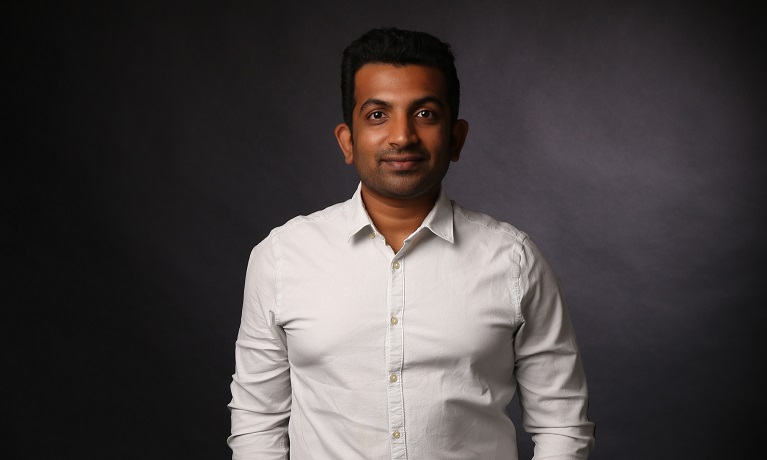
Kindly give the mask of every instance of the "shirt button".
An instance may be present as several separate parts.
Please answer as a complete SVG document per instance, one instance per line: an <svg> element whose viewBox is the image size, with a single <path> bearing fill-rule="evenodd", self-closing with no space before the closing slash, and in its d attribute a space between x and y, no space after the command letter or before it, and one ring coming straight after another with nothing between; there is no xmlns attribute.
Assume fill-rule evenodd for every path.
<svg viewBox="0 0 767 460"><path fill-rule="evenodd" d="M394 269L399 269L400 267L400 265L398 261L395 261L392 266L393 266Z"/></svg>
<svg viewBox="0 0 767 460"><path fill-rule="evenodd" d="M396 374L391 374L389 378L390 382L394 383L397 382L397 378L398 379Z"/></svg>
<svg viewBox="0 0 767 460"><path fill-rule="evenodd" d="M367 236L371 239L374 239L376 236L377 235L373 232L372 232Z"/></svg>
<svg viewBox="0 0 767 460"><path fill-rule="evenodd" d="M392 316L390 320L391 325L397 325L398 323L398 319L396 317Z"/></svg>
<svg viewBox="0 0 767 460"><path fill-rule="evenodd" d="M398 439L402 436L401 435L399 431L394 431L392 434L392 438L397 439Z"/></svg>

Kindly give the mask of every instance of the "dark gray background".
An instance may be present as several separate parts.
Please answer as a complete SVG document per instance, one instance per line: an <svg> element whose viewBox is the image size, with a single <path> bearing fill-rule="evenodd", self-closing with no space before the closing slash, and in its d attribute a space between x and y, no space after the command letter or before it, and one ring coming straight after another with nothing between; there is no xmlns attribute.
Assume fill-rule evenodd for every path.
<svg viewBox="0 0 767 460"><path fill-rule="evenodd" d="M227 458L229 389L248 251L278 224L350 197L358 180L344 163L331 131L340 118L339 66L342 48L370 27L389 25L428 31L453 44L463 91L461 116L472 126L461 160L452 167L445 184L452 198L529 232L559 273L570 306L590 384L590 416L598 425L594 459L752 458L763 430L765 283L765 165L764 16L746 5L704 2L488 2L335 2L324 5L296 1L110 6L65 2L55 7L37 3L4 13L6 143L3 182L6 212L3 220L8 350L11 430L5 449L20 449L29 458ZM521 455L530 458L530 441L522 436Z"/></svg>

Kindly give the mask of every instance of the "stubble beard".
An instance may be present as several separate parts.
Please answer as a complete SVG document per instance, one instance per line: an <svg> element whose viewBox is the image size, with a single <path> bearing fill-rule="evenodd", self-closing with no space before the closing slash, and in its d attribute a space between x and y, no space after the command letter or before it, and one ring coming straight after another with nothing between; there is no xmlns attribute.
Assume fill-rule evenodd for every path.
<svg viewBox="0 0 767 460"><path fill-rule="evenodd" d="M427 194L432 193L439 189L441 182L447 171L449 164L445 165L444 170L429 169L428 161L432 157L429 153L417 148L391 149L378 150L375 155L376 167L373 177L374 180L370 180L370 175L358 173L364 185L373 192L381 196L394 199L408 199L417 198ZM402 154L415 154L422 158L421 163L418 168L401 171L385 171L383 159Z"/></svg>

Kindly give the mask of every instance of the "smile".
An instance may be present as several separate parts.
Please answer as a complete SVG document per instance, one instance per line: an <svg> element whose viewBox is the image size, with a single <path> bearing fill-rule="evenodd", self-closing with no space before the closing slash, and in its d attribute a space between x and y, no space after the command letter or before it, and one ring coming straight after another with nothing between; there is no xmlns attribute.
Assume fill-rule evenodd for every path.
<svg viewBox="0 0 767 460"><path fill-rule="evenodd" d="M404 156L402 157L384 158L382 161L383 164L390 168L394 170L402 171L412 169L425 159L419 156Z"/></svg>

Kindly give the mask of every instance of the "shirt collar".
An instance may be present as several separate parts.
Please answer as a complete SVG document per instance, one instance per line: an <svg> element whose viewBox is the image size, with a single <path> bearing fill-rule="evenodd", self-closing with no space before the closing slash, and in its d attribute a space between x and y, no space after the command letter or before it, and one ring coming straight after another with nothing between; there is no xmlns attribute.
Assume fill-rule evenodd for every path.
<svg viewBox="0 0 767 460"><path fill-rule="evenodd" d="M424 227L428 229L437 236L451 243L454 243L453 224L453 210L452 203L444 189L442 187L434 206L419 228L414 234L420 232ZM357 188L349 203L349 211L347 219L347 241L351 241L352 237L364 229L368 228L373 229L375 228L365 208L361 195L361 182Z"/></svg>
<svg viewBox="0 0 767 460"><path fill-rule="evenodd" d="M369 227L374 228L372 223L365 209L361 194L361 182L358 186L349 203L349 210L347 220L347 241L350 241L354 235L358 233L362 230Z"/></svg>

